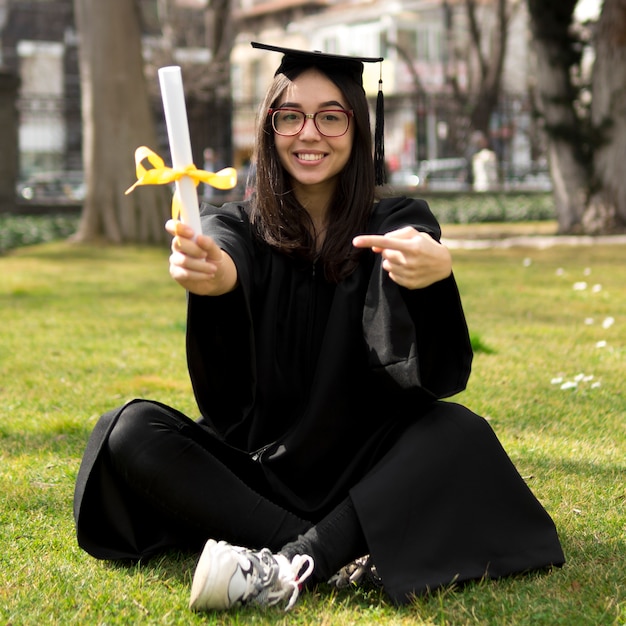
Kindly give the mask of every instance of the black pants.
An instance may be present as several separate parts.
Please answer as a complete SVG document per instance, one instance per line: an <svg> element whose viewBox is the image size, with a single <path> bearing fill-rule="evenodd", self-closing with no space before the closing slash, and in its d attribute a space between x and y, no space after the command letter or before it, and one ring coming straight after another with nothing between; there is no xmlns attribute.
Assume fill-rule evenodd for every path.
<svg viewBox="0 0 626 626"><path fill-rule="evenodd" d="M165 545L196 548L209 538L223 539L231 543L252 548L267 547L274 551L282 550L289 557L301 551L313 556L316 563L316 580L325 580L346 563L364 554L367 546L349 496L317 525L290 512L266 496L271 490L259 465L246 454L231 448L218 441L203 427L183 415L164 406L147 402L137 402L127 406L122 412L108 438L108 456L112 470L141 503L139 521L135 512L133 519L138 532L144 532L155 541L144 548L149 553Z"/></svg>
<svg viewBox="0 0 626 626"><path fill-rule="evenodd" d="M250 547L278 549L312 527L312 523L291 513L260 494L269 490L259 466L245 454L222 444L203 427L179 413L153 403L139 402L128 405L122 412L108 438L108 452L111 465L119 477L145 505L145 525L150 526L150 533L154 534L160 524L173 543L183 545L211 537Z"/></svg>

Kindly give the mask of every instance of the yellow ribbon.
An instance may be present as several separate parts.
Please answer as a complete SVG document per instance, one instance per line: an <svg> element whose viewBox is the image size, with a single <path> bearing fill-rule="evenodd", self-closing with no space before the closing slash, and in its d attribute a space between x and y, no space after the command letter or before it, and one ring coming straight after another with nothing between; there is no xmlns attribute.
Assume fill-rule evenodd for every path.
<svg viewBox="0 0 626 626"><path fill-rule="evenodd" d="M222 190L226 190L234 188L237 182L237 171L231 167L225 168L215 173L197 169L193 164L185 167L176 169L165 166L163 159L146 146L141 146L135 150L135 160L137 181L126 190L125 194L131 193L137 186L146 185L159 185L172 183L186 176L191 177L196 187L201 182L208 184L213 187ZM176 192L172 201L172 218L177 219L180 213L180 200ZM144 159L152 165L151 169L145 168L143 164Z"/></svg>

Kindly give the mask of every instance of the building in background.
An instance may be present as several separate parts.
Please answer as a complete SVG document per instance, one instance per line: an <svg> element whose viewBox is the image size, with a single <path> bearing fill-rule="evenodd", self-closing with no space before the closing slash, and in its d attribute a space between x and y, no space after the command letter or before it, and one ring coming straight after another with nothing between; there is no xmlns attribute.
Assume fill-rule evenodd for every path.
<svg viewBox="0 0 626 626"><path fill-rule="evenodd" d="M145 27L144 48L147 74L163 145L167 145L155 68L173 62L181 65L188 94L188 108L195 161L201 166L205 149L213 150L222 166L232 164L245 170L252 153L257 108L277 66L280 55L252 49L249 41L256 40L288 47L363 56L384 56L383 77L386 107L385 128L387 165L398 181L420 181L449 188L466 186L472 130L450 87L449 75L452 71L460 88L468 88L477 74L468 54L469 28L464 0L232 0L227 16L235 35L230 61L232 99L228 100L233 125L215 124L217 114L211 100L211 91L220 87L211 76L211 3L206 0L140 0ZM18 99L21 178L43 171L68 171L81 169L81 138L80 86L72 0L0 0L0 61L22 79ZM525 6L522 2L510 27L501 96L490 123L489 138L498 156L503 179L510 185L531 175L541 153L533 124L528 89L530 60ZM364 85L374 107L380 70L377 65L366 65ZM480 24L487 32L493 27L495 2L478 1ZM222 164L219 154L226 154L232 162ZM225 133L233 146L223 147Z"/></svg>
<svg viewBox="0 0 626 626"><path fill-rule="evenodd" d="M19 113L19 127L20 179L48 177L51 173L80 172L82 168L82 133L78 41L73 12L73 0L0 0L0 59L6 68L21 79L17 102ZM212 148L217 155L216 162L230 165L230 120L232 107L229 94L224 98L224 90L229 90L228 81L214 80L209 70L212 61L210 12L208 0L128 0L139 2L143 31L143 45L147 82L152 100L159 139L159 149L167 154L168 142L156 69L162 66L176 64L182 67L187 99L188 115L194 150L194 161L201 165L205 148ZM219 91L222 102L215 106L215 91Z"/></svg>
<svg viewBox="0 0 626 626"><path fill-rule="evenodd" d="M81 117L76 39L73 27L73 13L71 0L51 0L47 2L22 0L18 2L8 0L4 6L5 20L1 36L1 55L4 66L18 75L21 82L17 104L20 118L19 127L20 172L22 179L35 172L73 170L81 168Z"/></svg>

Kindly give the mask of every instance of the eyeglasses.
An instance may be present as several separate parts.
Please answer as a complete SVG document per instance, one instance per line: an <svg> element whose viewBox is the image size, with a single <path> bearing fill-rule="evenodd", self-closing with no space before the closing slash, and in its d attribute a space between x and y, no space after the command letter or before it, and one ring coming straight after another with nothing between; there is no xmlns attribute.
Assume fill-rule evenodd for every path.
<svg viewBox="0 0 626 626"><path fill-rule="evenodd" d="M350 120L354 113L350 110L338 109L331 109L321 110L313 114L308 114L298 109L284 108L268 109L268 115L271 115L272 127L277 134L285 136L293 136L299 134L303 129L307 119L312 119L316 128L321 135L328 137L338 137L343 135L348 131Z"/></svg>

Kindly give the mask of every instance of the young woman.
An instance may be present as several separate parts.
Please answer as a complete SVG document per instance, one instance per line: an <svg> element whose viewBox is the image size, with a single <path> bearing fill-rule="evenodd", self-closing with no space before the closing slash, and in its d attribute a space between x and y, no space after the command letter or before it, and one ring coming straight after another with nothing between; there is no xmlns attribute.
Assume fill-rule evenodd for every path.
<svg viewBox="0 0 626 626"><path fill-rule="evenodd" d="M141 558L169 548L203 549L194 577L190 605L195 610L225 609L237 603L294 604L303 585L327 580L358 557L370 555L389 597L400 604L415 595L454 582L506 575L563 564L564 558L553 522L521 478L486 421L458 404L441 400L464 389L470 372L471 349L448 250L439 243L440 228L425 202L401 197L376 201L368 105L362 85L362 60L280 49L285 55L260 111L256 150L256 192L250 201L202 209L203 234L198 236L180 222L167 222L173 238L169 273L189 292L187 346L189 370L201 417L197 422L160 403L139 399L103 415L90 439L76 484L75 513L79 545L98 558Z"/></svg>

